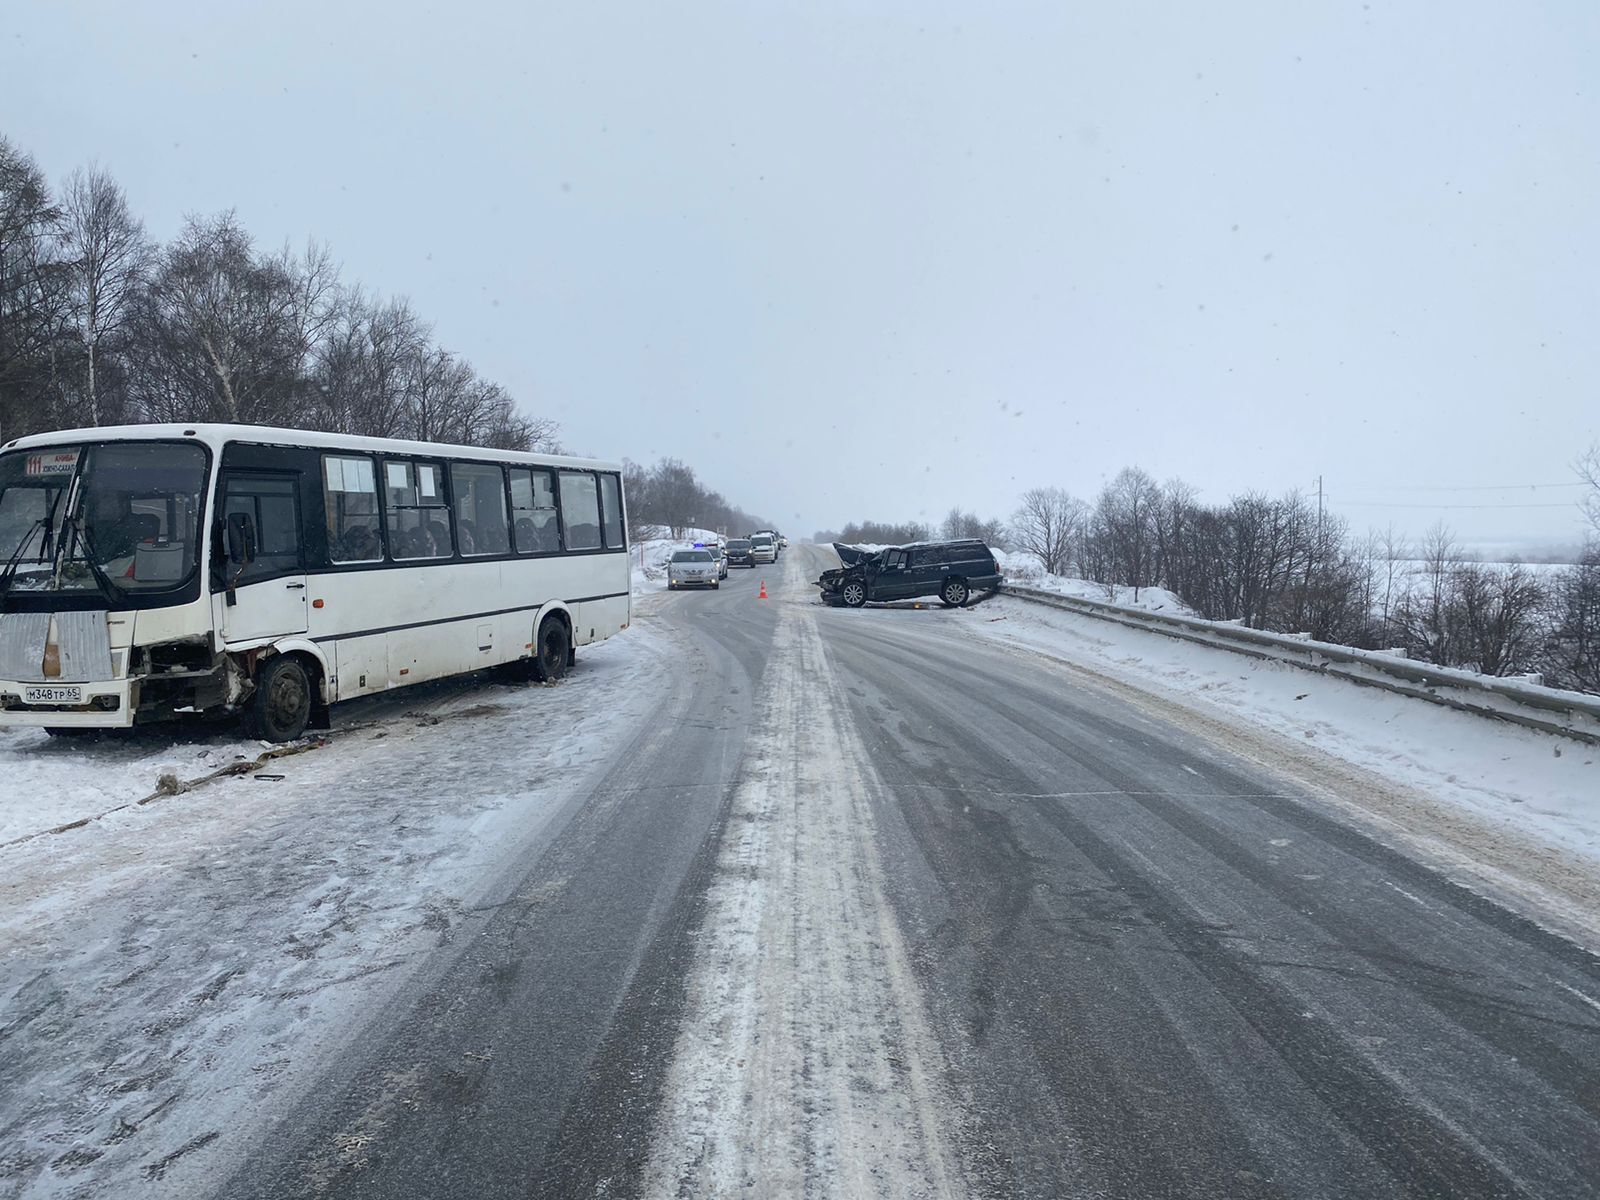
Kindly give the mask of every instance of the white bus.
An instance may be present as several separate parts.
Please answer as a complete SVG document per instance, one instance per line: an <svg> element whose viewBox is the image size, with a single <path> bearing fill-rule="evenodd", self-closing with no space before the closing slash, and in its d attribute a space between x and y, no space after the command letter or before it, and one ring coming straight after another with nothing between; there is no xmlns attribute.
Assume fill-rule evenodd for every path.
<svg viewBox="0 0 1600 1200"><path fill-rule="evenodd" d="M620 466L582 459L238 425L196 424L99 428L28 437L0 445L0 726L37 726L56 732L121 727L188 714L241 716L254 736L284 742L325 723L330 705L350 698L491 666L523 662L536 679L555 679L571 665L576 648L627 629L631 617L630 572Z"/></svg>

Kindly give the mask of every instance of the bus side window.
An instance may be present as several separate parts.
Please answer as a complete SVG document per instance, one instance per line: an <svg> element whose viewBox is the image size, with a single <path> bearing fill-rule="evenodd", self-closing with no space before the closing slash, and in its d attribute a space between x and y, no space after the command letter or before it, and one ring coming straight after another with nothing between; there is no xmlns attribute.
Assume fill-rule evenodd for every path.
<svg viewBox="0 0 1600 1200"><path fill-rule="evenodd" d="M550 471L512 467L510 473L513 525L516 551L523 554L549 553L561 550L553 479Z"/></svg>
<svg viewBox="0 0 1600 1200"><path fill-rule="evenodd" d="M621 549L625 547L620 481L618 476L610 474L601 474L600 479L604 538L606 547L612 549Z"/></svg>
<svg viewBox="0 0 1600 1200"><path fill-rule="evenodd" d="M491 465L451 463L451 473L458 545L463 556L501 555L509 552L510 540L504 475L500 467Z"/></svg>
<svg viewBox="0 0 1600 1200"><path fill-rule="evenodd" d="M597 490L594 475L587 472L561 472L560 477L560 492L562 523L565 533L565 546L568 551L601 549L601 532Z"/></svg>
<svg viewBox="0 0 1600 1200"><path fill-rule="evenodd" d="M433 463L414 463L385 460L384 465L386 522L391 555L396 561L447 558L452 555L448 508L445 501L441 466Z"/></svg>
<svg viewBox="0 0 1600 1200"><path fill-rule="evenodd" d="M335 563L346 563L378 561L384 558L374 463L370 458L325 455L323 459L326 509L330 558Z"/></svg>

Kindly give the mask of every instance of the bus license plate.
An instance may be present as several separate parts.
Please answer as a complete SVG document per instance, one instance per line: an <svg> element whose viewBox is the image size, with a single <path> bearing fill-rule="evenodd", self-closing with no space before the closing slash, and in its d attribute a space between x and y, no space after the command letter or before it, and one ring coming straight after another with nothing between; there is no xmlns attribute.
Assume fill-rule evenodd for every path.
<svg viewBox="0 0 1600 1200"><path fill-rule="evenodd" d="M78 705L84 702L84 689L80 686L24 686L23 691L23 700L25 704L65 704Z"/></svg>

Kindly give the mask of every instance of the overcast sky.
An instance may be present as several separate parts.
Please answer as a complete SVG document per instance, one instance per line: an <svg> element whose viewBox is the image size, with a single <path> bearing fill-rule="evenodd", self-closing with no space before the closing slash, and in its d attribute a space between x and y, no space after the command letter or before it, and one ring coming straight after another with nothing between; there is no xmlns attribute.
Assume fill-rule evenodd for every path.
<svg viewBox="0 0 1600 1200"><path fill-rule="evenodd" d="M610 457L684 457L710 484L796 533L861 517L938 519L952 503L1003 516L1026 486L1055 483L1087 497L1125 463L1191 481L1211 500L1248 488L1316 487L1359 527L1390 521L1418 530L1442 516L1469 537L1576 536L1575 489L1432 490L1572 482L1568 464L1600 427L1600 3L1529 2L1153 3L581 3L15 3L0 26L0 128L56 178L94 158L113 170L156 236L171 236L185 212L234 208L261 242L326 240L352 280L410 297L442 341L561 425L569 449Z"/></svg>

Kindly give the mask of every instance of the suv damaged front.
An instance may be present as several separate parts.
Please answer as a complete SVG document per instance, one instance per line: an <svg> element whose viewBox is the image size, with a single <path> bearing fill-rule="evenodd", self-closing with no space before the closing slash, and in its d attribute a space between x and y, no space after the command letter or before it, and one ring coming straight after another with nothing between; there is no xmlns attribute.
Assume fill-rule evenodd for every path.
<svg viewBox="0 0 1600 1200"><path fill-rule="evenodd" d="M824 571L816 581L824 603L856 606L867 598L871 579L876 573L881 561L881 552L835 542L833 548L840 558L841 567Z"/></svg>

